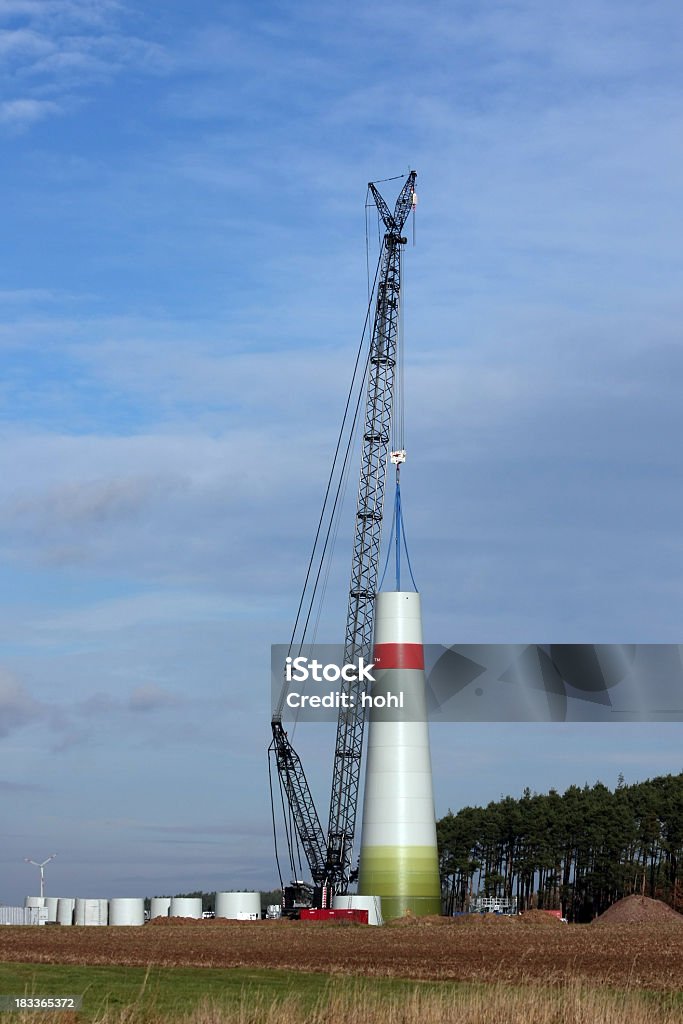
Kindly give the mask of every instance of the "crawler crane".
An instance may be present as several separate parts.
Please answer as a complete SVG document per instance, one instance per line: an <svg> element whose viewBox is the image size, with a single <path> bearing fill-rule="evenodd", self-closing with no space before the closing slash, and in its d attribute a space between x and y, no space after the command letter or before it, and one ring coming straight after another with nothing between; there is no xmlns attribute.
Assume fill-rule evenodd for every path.
<svg viewBox="0 0 683 1024"><path fill-rule="evenodd" d="M375 597L377 592L385 485L390 452L399 333L402 250L408 240L403 235L404 225L416 202L415 186L416 172L409 172L392 211L373 182L368 187L384 227L373 294L375 301L369 347L365 362L365 393L359 391L355 417L363 416L361 430L361 459L344 648L344 664L371 663ZM290 741L282 721L284 694L272 717L272 741L268 752L273 753L288 812L309 866L318 905L324 905L332 895L346 893L353 876L352 865L364 735L365 713L359 694L364 685L357 679L341 682L340 692L351 698L340 708L337 725L327 832L323 830L300 757ZM313 551L321 537L320 523ZM347 417L354 419L347 402ZM304 594L311 575L311 561ZM368 308L368 323L372 301Z"/></svg>

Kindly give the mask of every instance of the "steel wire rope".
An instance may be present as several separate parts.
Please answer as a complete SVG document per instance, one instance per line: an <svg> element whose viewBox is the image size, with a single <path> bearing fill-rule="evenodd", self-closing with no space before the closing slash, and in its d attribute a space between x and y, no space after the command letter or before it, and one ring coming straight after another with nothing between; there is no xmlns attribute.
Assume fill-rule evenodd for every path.
<svg viewBox="0 0 683 1024"><path fill-rule="evenodd" d="M349 408L351 404L359 365L368 325L372 303L372 295L367 305L365 320L353 370L352 378L346 401L341 425L338 436L332 465L328 479L322 508L307 569L305 580L289 645L289 654L295 645L296 632L298 627L319 540L325 517L325 513L334 477L340 450L348 417ZM379 273L381 258L380 252L373 287L373 295ZM324 550L320 557L324 557ZM304 631L301 644L305 635Z"/></svg>
<svg viewBox="0 0 683 1024"><path fill-rule="evenodd" d="M293 877L295 874L295 867L293 859L291 838L289 830L289 823L286 809L285 811L282 777L278 771L279 790L282 809L284 826L289 858L291 872Z"/></svg>
<svg viewBox="0 0 683 1024"><path fill-rule="evenodd" d="M341 485L341 495L336 513L329 553L326 564L326 568L322 583L318 600L316 619L314 623L310 646L314 649L316 642L323 608L327 591L332 565L334 551L336 546L341 518L341 513L343 509L351 465L351 461L347 458ZM297 707L290 732L293 740L300 719L299 714L301 708ZM353 436L351 440L351 447L355 447L355 439L359 433L360 423L360 418L357 417Z"/></svg>
<svg viewBox="0 0 683 1024"><path fill-rule="evenodd" d="M339 485L339 499L336 503L334 518L329 522L332 530L328 556L325 563L325 572L319 590L316 615L309 646L314 649L316 643L322 612L327 592L332 566L334 552L336 547L341 519L341 514L343 510L350 472L351 460L347 457L344 463L343 474L340 478ZM353 431L349 438L349 450L355 448L361 422L360 417L356 415ZM300 718L299 713L301 708L297 706L290 732L293 739Z"/></svg>
<svg viewBox="0 0 683 1024"><path fill-rule="evenodd" d="M323 578L317 613L313 628L311 643L315 645L319 628L320 620L330 576L333 557L337 542L343 508L345 502L351 466L351 460L347 459L344 468L343 476L340 481L340 496L334 519L331 539L329 556L327 560L325 574ZM350 449L355 449L360 430L361 420L357 415L352 436L350 438Z"/></svg>
<svg viewBox="0 0 683 1024"><path fill-rule="evenodd" d="M317 609L310 646L314 647L317 639L321 617L328 586L334 552L336 547L341 516L346 494L351 464L348 454L354 448L360 425L359 404L357 400L353 423L341 472L339 483L341 492L331 515L332 537L320 594L318 598ZM366 202L370 190L368 185L365 206L365 231L366 265L368 300L368 312L371 305L380 266L379 259L375 275L375 279L371 286L369 263L368 208L376 204ZM290 732L293 739L300 718L301 707L297 707ZM360 383L359 397L363 394L368 365L367 361ZM315 599L315 591L310 601ZM288 652L291 654L291 644ZM303 645L303 638L300 650Z"/></svg>
<svg viewBox="0 0 683 1024"><path fill-rule="evenodd" d="M407 542L405 526L405 519L401 506L401 517L402 531L403 545L409 570L410 577L416 593L418 590L414 577Z"/></svg>
<svg viewBox="0 0 683 1024"><path fill-rule="evenodd" d="M290 801L288 798L289 818L289 828L290 836L293 837L292 850L292 854L294 861L293 873L295 878L299 877L296 872L296 858L298 858L299 864L301 866L301 858L300 841L298 832L294 818L293 809Z"/></svg>
<svg viewBox="0 0 683 1024"><path fill-rule="evenodd" d="M380 248L374 279L367 306L365 319L340 429L315 538L289 647L290 655L294 644L298 625L308 586L320 535L325 519L325 513L334 476L358 373L358 368L368 326L374 294L381 265L382 253ZM339 501L340 491L345 488L350 466L349 456L359 424L359 411L370 360L370 351L368 350L362 377L358 383L358 394L334 501L330 515L324 545L319 557L318 569L299 646L300 652L303 646L329 541L331 528L336 516L338 529L339 518L337 510L342 510ZM291 820L292 808L289 807L290 821L285 810L282 780L278 771L280 794L290 867L294 876L296 872L292 836L296 841L296 852L301 864L301 854L297 829ZM284 683L275 716L281 717L287 687ZM298 713L294 723L294 732L298 721ZM326 574L329 575L330 558Z"/></svg>
<svg viewBox="0 0 683 1024"><path fill-rule="evenodd" d="M344 468L340 476L335 496L332 514L329 523L322 554L314 587L313 596L310 603L303 634L300 649L303 645L303 641L307 632L310 619L312 612L315 595L322 570L324 557L328 546L334 518L341 491L344 475ZM349 436L344 457L344 467L348 459L352 448L356 430L356 424L361 404L364 394L364 387L359 387L352 427ZM363 378L364 382L370 362L370 351L368 351Z"/></svg>
<svg viewBox="0 0 683 1024"><path fill-rule="evenodd" d="M398 411L399 415L399 440L398 449L402 451L405 447L405 316L404 297L406 293L405 282L405 263L403 246L399 250L399 277L401 284L399 296L399 403Z"/></svg>
<svg viewBox="0 0 683 1024"><path fill-rule="evenodd" d="M271 757L272 743L268 750L268 768L269 786L271 809L271 813L273 837L276 864L281 890L283 887L283 879L280 865L278 844L277 835L277 830L273 789L272 780L272 768Z"/></svg>
<svg viewBox="0 0 683 1024"><path fill-rule="evenodd" d="M331 515L314 585L303 630L299 651L302 650L310 619L313 609L316 595L333 524L337 510L340 505L340 494L345 478L348 474L349 456L352 449L355 436L360 425L360 411L365 392L365 382L370 367L371 351L369 347L366 359L363 375L359 383L357 399L350 431ZM373 284L372 295L374 295L384 252L383 242L380 249L375 277ZM366 315L366 320L363 335L367 326L370 309L370 303ZM285 699L283 695L280 704ZM329 569L330 559L327 568Z"/></svg>
<svg viewBox="0 0 683 1024"><path fill-rule="evenodd" d="M364 384L370 362L370 351L368 350L362 377L359 382L358 393L341 469L323 546L318 562L318 567L299 644L299 653L303 647L307 633L318 586L330 538L331 531L339 500L343 481L357 426L359 412L364 392ZM348 416L348 410L354 391L350 389L345 409L343 427ZM373 285L373 295L379 272L382 254L380 253L378 264ZM371 302L368 306L362 340L364 339L370 312ZM357 357L352 380L352 386L355 382L360 354L360 350ZM334 462L336 463L342 436L340 431ZM332 478L328 482L327 502L328 493L332 483ZM291 642L289 650L291 651L295 643ZM318 527L323 528L321 522Z"/></svg>
<svg viewBox="0 0 683 1024"><path fill-rule="evenodd" d="M384 242L381 234L380 211L377 207L378 246L379 252L373 285L369 295L365 319L337 442L313 545L289 646L290 655L294 645L320 538L330 493L332 486L349 410L352 400L363 345L368 326L372 304L384 252ZM358 396L334 501L328 522L324 545L319 557L317 572L299 645L299 651L303 648L320 581L331 532L334 527L333 546L337 535L339 521L338 504L341 491L345 490L348 473L348 458L358 425L358 415L363 394L363 386L370 363L370 351L368 351L364 372L359 385ZM292 816L291 804L289 822L285 811L282 779L278 770L281 801L290 862L290 866L295 874L295 866L292 834L296 839L298 857L301 865L301 854L298 835ZM286 682L282 690L275 717L280 720L287 689ZM324 588L329 577L331 558L325 567ZM366 263L369 267L367 232L367 214L366 210ZM319 605L316 620L316 635L321 609ZM397 180L401 175L379 181Z"/></svg>
<svg viewBox="0 0 683 1024"><path fill-rule="evenodd" d="M295 836L296 844L296 852L298 863L299 868L299 872L297 876L299 879L302 877L303 871L301 849L301 843L298 831L294 826L293 831L293 835Z"/></svg>
<svg viewBox="0 0 683 1024"><path fill-rule="evenodd" d="M287 798L288 818L287 832L288 838L288 845L290 857L290 862L292 877L296 879L295 848L295 842L298 842L297 831L294 825L291 803ZM284 812L284 803L283 805L283 814Z"/></svg>
<svg viewBox="0 0 683 1024"><path fill-rule="evenodd" d="M335 514L346 462L348 460L363 392L363 386L369 365L370 355L368 350L362 377L358 385L356 383L359 362L370 313L371 303L369 303L360 344L345 408L332 466L328 480L325 495L312 550L307 569L306 576L288 649L288 657L297 642L300 653L303 648L319 581L329 541L332 521ZM353 396L354 385L359 387L352 424L336 491L332 510L328 517L328 525L323 546L316 563L316 551L326 517L325 513L335 474L349 409ZM318 566L300 639L296 642L296 632L300 621L314 563ZM287 681L282 687L274 718L281 719L287 692ZM373 286L373 294L379 272L381 257L381 252Z"/></svg>
<svg viewBox="0 0 683 1024"><path fill-rule="evenodd" d="M365 237L366 259L367 295L368 293L368 305L371 301L370 279L369 258L369 242L368 219L368 207L375 204L368 204L368 195L370 191L369 186L367 187L365 201Z"/></svg>
<svg viewBox="0 0 683 1024"><path fill-rule="evenodd" d="M396 519L395 504L394 506L394 515L393 513L389 539L387 545L387 553L382 573L379 584L378 590L381 591L387 571L393 544Z"/></svg>
<svg viewBox="0 0 683 1024"><path fill-rule="evenodd" d="M406 175L399 175L383 179L377 179L371 183L375 185L389 181L397 180L401 179L405 179Z"/></svg>

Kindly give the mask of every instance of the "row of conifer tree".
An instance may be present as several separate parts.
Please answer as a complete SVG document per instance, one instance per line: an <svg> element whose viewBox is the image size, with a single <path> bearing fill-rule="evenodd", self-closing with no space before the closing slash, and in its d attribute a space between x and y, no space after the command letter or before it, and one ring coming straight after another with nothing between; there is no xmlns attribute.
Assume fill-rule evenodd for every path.
<svg viewBox="0 0 683 1024"><path fill-rule="evenodd" d="M474 894L517 900L517 909L558 909L571 921L591 921L619 898L636 893L663 900L683 912L683 888L680 877L683 860L683 772L626 786L622 775L613 791L601 783L538 794L526 789L520 799L505 797L484 807L465 807L456 813L450 812L437 822L441 875L446 913L472 910Z"/></svg>

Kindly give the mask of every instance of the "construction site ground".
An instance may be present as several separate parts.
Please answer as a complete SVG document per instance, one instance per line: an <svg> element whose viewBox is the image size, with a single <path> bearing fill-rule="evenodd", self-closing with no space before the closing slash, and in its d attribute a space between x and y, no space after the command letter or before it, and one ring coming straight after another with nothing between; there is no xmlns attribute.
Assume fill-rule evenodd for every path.
<svg viewBox="0 0 683 1024"><path fill-rule="evenodd" d="M380 927L334 922L259 921L255 922L168 920L139 927L5 927L0 930L0 961L22 963L264 969L323 972L327 974L476 982L557 983L578 979L621 988L679 989L683 983L683 916L674 914L634 923L602 923L600 927L567 924L538 912L517 919L488 915L482 917L406 919Z"/></svg>

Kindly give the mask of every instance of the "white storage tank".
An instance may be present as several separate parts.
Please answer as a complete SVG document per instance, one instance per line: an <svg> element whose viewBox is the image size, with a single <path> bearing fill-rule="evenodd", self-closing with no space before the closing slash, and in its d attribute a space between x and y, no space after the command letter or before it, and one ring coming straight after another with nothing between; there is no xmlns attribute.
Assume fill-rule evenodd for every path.
<svg viewBox="0 0 683 1024"><path fill-rule="evenodd" d="M201 919L202 915L202 901L201 897L172 897L170 904L169 916L174 917L181 917Z"/></svg>
<svg viewBox="0 0 683 1024"><path fill-rule="evenodd" d="M56 920L58 924L65 926L69 926L73 925L75 903L75 899L71 898L60 898L58 901Z"/></svg>
<svg viewBox="0 0 683 1024"><path fill-rule="evenodd" d="M45 903L48 913L47 919L51 924L57 921L57 911L59 898L53 897L45 897Z"/></svg>
<svg viewBox="0 0 683 1024"><path fill-rule="evenodd" d="M25 896L24 907L27 908L39 908L45 906L45 901L44 897L36 896Z"/></svg>
<svg viewBox="0 0 683 1024"><path fill-rule="evenodd" d="M139 926L144 924L144 900L141 898L113 898L109 900L109 926Z"/></svg>
<svg viewBox="0 0 683 1024"><path fill-rule="evenodd" d="M108 901L105 899L86 899L76 898L75 902L74 917L74 924L81 926L89 926L106 925L108 917Z"/></svg>
<svg viewBox="0 0 683 1024"><path fill-rule="evenodd" d="M171 897L152 897L150 909L150 919L158 917L168 917L171 903Z"/></svg>
<svg viewBox="0 0 683 1024"><path fill-rule="evenodd" d="M359 909L368 911L368 924L373 925L382 925L383 921L381 907L381 897L370 895L357 895L338 895L333 897L332 909Z"/></svg>
<svg viewBox="0 0 683 1024"><path fill-rule="evenodd" d="M216 917L238 920L259 920L261 916L261 892L216 892L215 897L215 913Z"/></svg>

